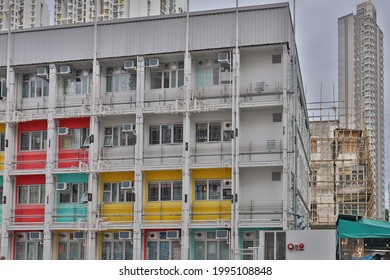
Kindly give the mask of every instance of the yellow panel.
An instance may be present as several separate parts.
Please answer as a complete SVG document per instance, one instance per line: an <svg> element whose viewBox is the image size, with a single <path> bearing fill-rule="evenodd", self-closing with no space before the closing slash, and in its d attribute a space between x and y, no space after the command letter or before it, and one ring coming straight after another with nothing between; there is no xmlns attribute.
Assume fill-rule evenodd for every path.
<svg viewBox="0 0 390 280"><path fill-rule="evenodd" d="M164 220L173 221L181 221L182 207L182 202L180 201L175 201L173 202L148 202L145 204L144 211L144 220L147 221L160 221Z"/></svg>
<svg viewBox="0 0 390 280"><path fill-rule="evenodd" d="M0 133L5 133L5 124L1 123L0 124Z"/></svg>
<svg viewBox="0 0 390 280"><path fill-rule="evenodd" d="M145 180L146 182L151 181L158 181L177 180L182 180L182 171L180 170L165 170L163 171L151 171L145 172Z"/></svg>
<svg viewBox="0 0 390 280"><path fill-rule="evenodd" d="M231 168L218 168L216 169L200 169L192 170L192 220L205 220L214 221L218 219L229 220L231 217L231 200L195 200L195 181L201 179L231 179Z"/></svg>
<svg viewBox="0 0 390 280"><path fill-rule="evenodd" d="M223 220L231 220L231 200L210 200L208 201L204 200L202 201L194 201L192 207L192 220L201 220L214 221L218 219Z"/></svg>
<svg viewBox="0 0 390 280"><path fill-rule="evenodd" d="M133 202L128 202L122 203L124 202L120 203L112 203L102 204L100 214L101 212L100 217L102 217L105 221L116 222L132 222L134 219L134 207Z"/></svg>

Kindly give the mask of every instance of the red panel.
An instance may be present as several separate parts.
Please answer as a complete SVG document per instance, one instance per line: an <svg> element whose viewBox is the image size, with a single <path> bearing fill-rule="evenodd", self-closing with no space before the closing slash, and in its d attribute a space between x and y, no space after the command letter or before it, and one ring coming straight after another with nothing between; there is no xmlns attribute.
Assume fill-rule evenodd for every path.
<svg viewBox="0 0 390 280"><path fill-rule="evenodd" d="M41 150L43 151L19 151L17 157L17 161L18 163L16 168L19 169L43 169L45 168L46 160L46 150Z"/></svg>
<svg viewBox="0 0 390 280"><path fill-rule="evenodd" d="M18 169L44 169L46 161L46 150L30 151L20 151L20 136L21 132L38 131L47 131L47 120L40 120L38 121L22 122L18 124L18 133L17 156L16 160L18 163L16 167Z"/></svg>
<svg viewBox="0 0 390 280"><path fill-rule="evenodd" d="M18 133L26 131L43 131L47 130L47 121L45 120L37 120L39 121L22 122L18 124Z"/></svg>
<svg viewBox="0 0 390 280"><path fill-rule="evenodd" d="M80 149L76 150L60 150L58 156L58 168L64 168L79 167L79 161L82 161L86 163L88 162L88 150L86 149Z"/></svg>
<svg viewBox="0 0 390 280"><path fill-rule="evenodd" d="M68 119L61 119L60 118L58 127L67 127L72 129L79 128L89 128L90 126L90 119L88 118L70 118Z"/></svg>
<svg viewBox="0 0 390 280"><path fill-rule="evenodd" d="M29 204L31 205L25 204L19 205L17 203L19 195L18 190L19 192L18 185L26 185L45 184L45 175L30 175L28 176L17 176L16 180L16 184L17 188L16 187L15 216L15 223L42 223L44 220L44 204Z"/></svg>

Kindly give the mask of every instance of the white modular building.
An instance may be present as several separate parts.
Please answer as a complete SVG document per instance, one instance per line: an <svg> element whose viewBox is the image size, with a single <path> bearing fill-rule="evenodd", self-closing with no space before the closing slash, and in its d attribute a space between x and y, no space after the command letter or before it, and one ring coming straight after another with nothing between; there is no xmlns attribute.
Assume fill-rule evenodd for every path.
<svg viewBox="0 0 390 280"><path fill-rule="evenodd" d="M3 96L0 102L0 130L3 150L0 154L1 166L1 254L11 259L254 259L254 247L259 247L259 232L307 228L310 210L309 177L309 126L305 98L290 11L288 3L257 6L103 22L56 26L0 34L0 72Z"/></svg>

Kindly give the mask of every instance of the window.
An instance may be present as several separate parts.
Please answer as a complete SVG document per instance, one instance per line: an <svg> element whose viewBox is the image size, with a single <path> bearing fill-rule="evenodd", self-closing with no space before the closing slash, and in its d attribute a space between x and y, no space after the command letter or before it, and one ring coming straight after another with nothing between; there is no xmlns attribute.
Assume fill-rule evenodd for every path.
<svg viewBox="0 0 390 280"><path fill-rule="evenodd" d="M61 260L83 260L84 258L84 249L83 242L79 240L73 240L72 233L59 233L60 239L58 243L58 259ZM70 234L71 238L68 237L69 241L62 237L67 236Z"/></svg>
<svg viewBox="0 0 390 280"><path fill-rule="evenodd" d="M0 133L0 151L4 151L5 149L5 135L4 133Z"/></svg>
<svg viewBox="0 0 390 280"><path fill-rule="evenodd" d="M230 65L224 66L220 65L217 61L207 60L202 60L197 62L197 66L196 75L197 86L208 86L224 84L230 84L232 80L232 73Z"/></svg>
<svg viewBox="0 0 390 280"><path fill-rule="evenodd" d="M18 188L18 204L43 204L45 201L45 186L43 185L20 185Z"/></svg>
<svg viewBox="0 0 390 280"><path fill-rule="evenodd" d="M212 122L208 123L197 123L196 126L196 142L200 143L205 142L212 142L231 141L231 138L232 140L234 134L232 130L228 130L222 129L222 123L220 122Z"/></svg>
<svg viewBox="0 0 390 280"><path fill-rule="evenodd" d="M281 55L272 55L272 64L277 64L281 63Z"/></svg>
<svg viewBox="0 0 390 280"><path fill-rule="evenodd" d="M106 81L106 92L126 92L131 91L136 89L136 74L134 73L122 72L122 70L118 71L115 71L114 68L108 68L107 70Z"/></svg>
<svg viewBox="0 0 390 280"><path fill-rule="evenodd" d="M147 244L147 260L181 260L181 246L179 240L171 240L167 239L165 230L164 232L152 232L148 233Z"/></svg>
<svg viewBox="0 0 390 280"><path fill-rule="evenodd" d="M48 96L49 92L48 88L49 86L49 82L43 78L28 74L24 74L23 76L22 91L22 98L33 98L37 97Z"/></svg>
<svg viewBox="0 0 390 280"><path fill-rule="evenodd" d="M194 260L229 260L229 245L227 239L216 239L216 231L211 231L207 232L195 232L195 245Z"/></svg>
<svg viewBox="0 0 390 280"><path fill-rule="evenodd" d="M121 189L121 182L113 182L109 183L104 183L103 186L103 203L127 202L135 201L134 200L134 194L132 190L129 190Z"/></svg>
<svg viewBox="0 0 390 280"><path fill-rule="evenodd" d="M102 251L102 260L132 260L133 258L133 246L130 240L120 240L119 238L119 234L120 233L117 232L113 233L107 233L103 234Z"/></svg>
<svg viewBox="0 0 390 280"><path fill-rule="evenodd" d="M105 130L104 141L103 145L106 147L111 147L126 146L135 145L136 141L136 136L132 133L123 132L121 127L106 127Z"/></svg>
<svg viewBox="0 0 390 280"><path fill-rule="evenodd" d="M22 151L35 150L42 150L46 149L47 139L47 131L37 131L33 132L22 132L21 135L20 150Z"/></svg>
<svg viewBox="0 0 390 280"><path fill-rule="evenodd" d="M148 201L181 201L182 199L182 181L157 181L155 182L149 182L148 189Z"/></svg>
<svg viewBox="0 0 390 280"><path fill-rule="evenodd" d="M184 61L179 62L163 63L162 69L151 69L151 89L174 88L180 87L184 85Z"/></svg>
<svg viewBox="0 0 390 280"><path fill-rule="evenodd" d="M92 69L88 70L76 70L74 75L72 76L66 76L66 78L64 78L64 94L66 95L70 95L87 94L92 92Z"/></svg>
<svg viewBox="0 0 390 280"><path fill-rule="evenodd" d="M84 143L86 139L89 135L89 128L81 128L77 129L73 129L71 130L69 135L61 136L60 135L61 149L67 150L65 149L79 149L84 146Z"/></svg>
<svg viewBox="0 0 390 280"><path fill-rule="evenodd" d="M27 241L17 241L16 244L16 260L42 260L43 258L43 242L34 240L35 241L29 240Z"/></svg>
<svg viewBox="0 0 390 280"><path fill-rule="evenodd" d="M3 204L3 186L0 186L0 205Z"/></svg>
<svg viewBox="0 0 390 280"><path fill-rule="evenodd" d="M161 144L171 144L182 143L183 139L183 125L181 124L165 124L161 125L156 125L150 126L149 135L149 143L150 145Z"/></svg>
<svg viewBox="0 0 390 280"><path fill-rule="evenodd" d="M59 203L80 203L81 201L82 196L86 191L86 183L71 183L69 188L67 190L59 192Z"/></svg>
<svg viewBox="0 0 390 280"><path fill-rule="evenodd" d="M264 259L267 260L285 260L286 258L286 233L284 232L264 232Z"/></svg>
<svg viewBox="0 0 390 280"><path fill-rule="evenodd" d="M231 199L231 184L229 180L220 180L216 179L218 180L203 180L195 181L195 200L224 200Z"/></svg>

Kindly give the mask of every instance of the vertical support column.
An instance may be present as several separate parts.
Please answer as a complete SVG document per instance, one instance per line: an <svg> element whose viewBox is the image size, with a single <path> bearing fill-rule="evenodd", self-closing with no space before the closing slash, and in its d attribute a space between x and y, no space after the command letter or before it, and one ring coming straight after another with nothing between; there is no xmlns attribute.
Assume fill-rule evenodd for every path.
<svg viewBox="0 0 390 280"><path fill-rule="evenodd" d="M191 71L191 54L187 51L184 58L184 85L186 90L185 93L185 110L183 118L183 149L182 153L183 155L182 178L182 218L181 241L181 260L189 260L189 246L190 240L189 236L190 234L189 230L190 222L190 212L192 199L191 194L191 186L190 153L191 149L190 128L190 112L192 76Z"/></svg>
<svg viewBox="0 0 390 280"><path fill-rule="evenodd" d="M97 172L99 167L99 119L96 113L97 111L97 107L100 94L100 63L95 59L93 65L93 86L91 98L91 107L90 130L89 162L88 187L88 193L92 195L92 201L88 201L88 228L86 252L86 259L91 260L96 259L96 231L98 228L97 220L98 202L98 176Z"/></svg>
<svg viewBox="0 0 390 280"><path fill-rule="evenodd" d="M239 108L240 94L240 53L237 47L233 52L233 67L234 75L233 84L234 90L233 94L235 95L234 102L235 103L231 105L235 107L233 111L234 113L234 139L233 143L234 147L234 164L233 162L235 176L232 178L234 189L233 205L232 228L232 249L234 253L233 259L240 259L240 255L238 253L240 248L239 239L239 197L240 190L239 163L239 158L240 152L239 148L240 130L240 112Z"/></svg>
<svg viewBox="0 0 390 280"><path fill-rule="evenodd" d="M143 115L144 101L144 95L145 67L145 63L143 57L137 57L137 77L136 100L136 136L137 138L135 148L135 186L134 190L135 194L134 211L133 245L133 260L142 260L142 233L141 229L142 221L143 191L143 175L142 171L143 163L143 151L144 137L143 133L144 129L144 119Z"/></svg>
<svg viewBox="0 0 390 280"><path fill-rule="evenodd" d="M5 257L10 260L12 248L11 245L11 240L8 229L11 224L12 206L14 202L13 180L10 174L13 169L12 163L14 158L14 153L16 149L16 126L13 122L13 115L15 108L15 73L12 67L8 65L7 70L7 89L6 112L5 144L4 159L3 186L3 197L1 198L3 201L2 226L1 230L2 234L1 241L0 255Z"/></svg>
<svg viewBox="0 0 390 280"><path fill-rule="evenodd" d="M52 244L52 237L50 227L53 221L53 214L55 202L55 189L54 184L53 171L55 168L55 158L57 146L57 138L55 116L55 112L57 101L57 76L56 65L50 65L49 82L49 99L47 119L48 123L47 134L47 150L45 176L46 174L45 191L46 197L45 206L44 229L43 260L51 260L53 252Z"/></svg>
<svg viewBox="0 0 390 280"><path fill-rule="evenodd" d="M283 72L282 77L283 75L283 93L282 97L283 111L282 115L283 135L282 141L283 145L282 163L283 167L282 179L283 201L283 228L284 230L288 229L288 203L289 205L288 192L289 185L288 174L289 170L288 165L289 164L288 159L288 126L289 128L288 119L288 114L289 112L288 107L288 103L287 90L289 89L288 80L288 63L289 59L287 46L285 44L283 47L282 62Z"/></svg>

